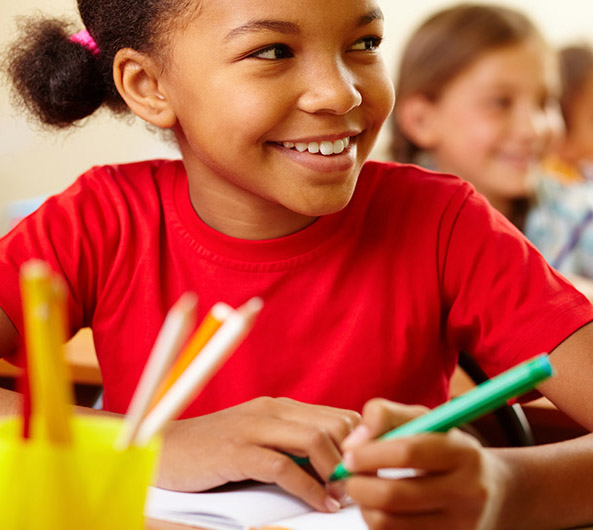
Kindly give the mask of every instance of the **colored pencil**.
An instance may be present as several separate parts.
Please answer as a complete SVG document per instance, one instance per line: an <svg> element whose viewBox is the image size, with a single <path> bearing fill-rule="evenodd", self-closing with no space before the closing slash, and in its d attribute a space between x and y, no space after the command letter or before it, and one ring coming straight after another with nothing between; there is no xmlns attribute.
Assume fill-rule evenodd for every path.
<svg viewBox="0 0 593 530"><path fill-rule="evenodd" d="M166 393L199 353L204 346L219 328L227 317L233 311L230 306L222 302L217 302L210 310L202 322L190 338L180 354L171 367L166 376L162 381L155 393L149 408L151 410Z"/></svg>
<svg viewBox="0 0 593 530"><path fill-rule="evenodd" d="M263 305L261 298L252 298L237 310L233 310L218 330L212 337L197 356L143 421L134 442L139 445L145 444L164 427L167 422L174 419L191 400L197 395L233 352L251 328Z"/></svg>
<svg viewBox="0 0 593 530"><path fill-rule="evenodd" d="M145 414L149 407L159 383L184 344L195 325L197 301L197 295L188 292L182 295L169 311L156 339L129 406L121 433L116 442L116 447L123 450L132 443Z"/></svg>
<svg viewBox="0 0 593 530"><path fill-rule="evenodd" d="M71 419L73 399L72 390L65 358L66 322L66 291L62 280L54 274L45 262L38 260L31 260L22 265L20 276L20 284L22 293L28 370L30 381L32 426L31 437L48 440L53 443L67 444L72 441Z"/></svg>
<svg viewBox="0 0 593 530"><path fill-rule="evenodd" d="M450 429L470 422L496 409L504 404L510 399L518 396L532 389L538 384L553 374L553 369L546 354L541 354L510 369L456 398L435 408L431 411L408 422L382 435L378 439L383 440L429 432L444 432ZM343 463L338 463L329 481L341 480L346 478L352 474L344 467Z"/></svg>

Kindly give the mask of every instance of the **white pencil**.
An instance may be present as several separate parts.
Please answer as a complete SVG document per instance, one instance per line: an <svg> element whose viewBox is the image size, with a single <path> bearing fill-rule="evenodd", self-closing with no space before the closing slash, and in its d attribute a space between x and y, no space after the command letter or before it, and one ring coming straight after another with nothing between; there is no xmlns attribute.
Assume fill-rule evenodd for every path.
<svg viewBox="0 0 593 530"><path fill-rule="evenodd" d="M130 445L137 433L138 429L160 383L173 361L195 326L196 318L197 296L193 293L187 292L181 296L168 312L154 344L149 358L147 362L128 408L122 430L116 442L116 447L123 450Z"/></svg>
<svg viewBox="0 0 593 530"><path fill-rule="evenodd" d="M197 356L145 418L142 422L133 443L139 445L147 443L153 436L159 432L168 421L174 419L181 410L197 395L233 352L251 328L263 305L261 298L252 298L242 306L230 314L218 330L207 343Z"/></svg>

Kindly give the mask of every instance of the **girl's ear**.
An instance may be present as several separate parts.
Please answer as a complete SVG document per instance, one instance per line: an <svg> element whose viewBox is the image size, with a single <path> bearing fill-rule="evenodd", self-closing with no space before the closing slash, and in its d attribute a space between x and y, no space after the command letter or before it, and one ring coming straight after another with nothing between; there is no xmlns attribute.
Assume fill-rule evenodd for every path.
<svg viewBox="0 0 593 530"><path fill-rule="evenodd" d="M178 120L165 95L160 91L159 74L160 70L157 64L148 56L129 48L125 48L118 51L115 57L113 65L113 73L114 81L118 91L131 110L141 118L150 123L161 128L172 128Z"/></svg>
<svg viewBox="0 0 593 530"><path fill-rule="evenodd" d="M398 123L403 133L420 148L428 150L434 148L438 140L437 114L436 104L423 95L417 94L406 98L398 104L396 110Z"/></svg>

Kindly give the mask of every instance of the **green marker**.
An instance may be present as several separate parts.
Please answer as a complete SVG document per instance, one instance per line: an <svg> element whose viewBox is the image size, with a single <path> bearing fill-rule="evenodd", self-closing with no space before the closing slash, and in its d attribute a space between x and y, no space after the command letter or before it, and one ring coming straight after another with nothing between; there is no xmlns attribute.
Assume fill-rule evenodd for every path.
<svg viewBox="0 0 593 530"><path fill-rule="evenodd" d="M542 381L553 375L553 369L546 354L541 354L481 384L474 389L437 407L428 413L418 417L382 435L379 439L389 439L429 432L445 432L452 428L468 423L504 405L509 399L519 396L532 389ZM345 479L352 474L339 462L329 480L333 481Z"/></svg>

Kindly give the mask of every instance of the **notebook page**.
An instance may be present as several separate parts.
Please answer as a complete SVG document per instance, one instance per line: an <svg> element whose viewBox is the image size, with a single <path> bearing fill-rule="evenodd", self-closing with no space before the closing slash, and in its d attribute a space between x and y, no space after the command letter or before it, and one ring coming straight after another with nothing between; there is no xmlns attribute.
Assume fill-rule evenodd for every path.
<svg viewBox="0 0 593 530"><path fill-rule="evenodd" d="M149 489L145 513L148 517L217 530L242 530L249 527L269 524L282 519L290 518L313 511L308 505L274 485L257 484L236 488L231 487L202 493L183 493L153 487Z"/></svg>
<svg viewBox="0 0 593 530"><path fill-rule="evenodd" d="M367 526L363 519L358 506L353 505L342 509L336 513L309 512L299 516L276 521L275 525L292 530L327 530L331 529L342 530L367 530Z"/></svg>

